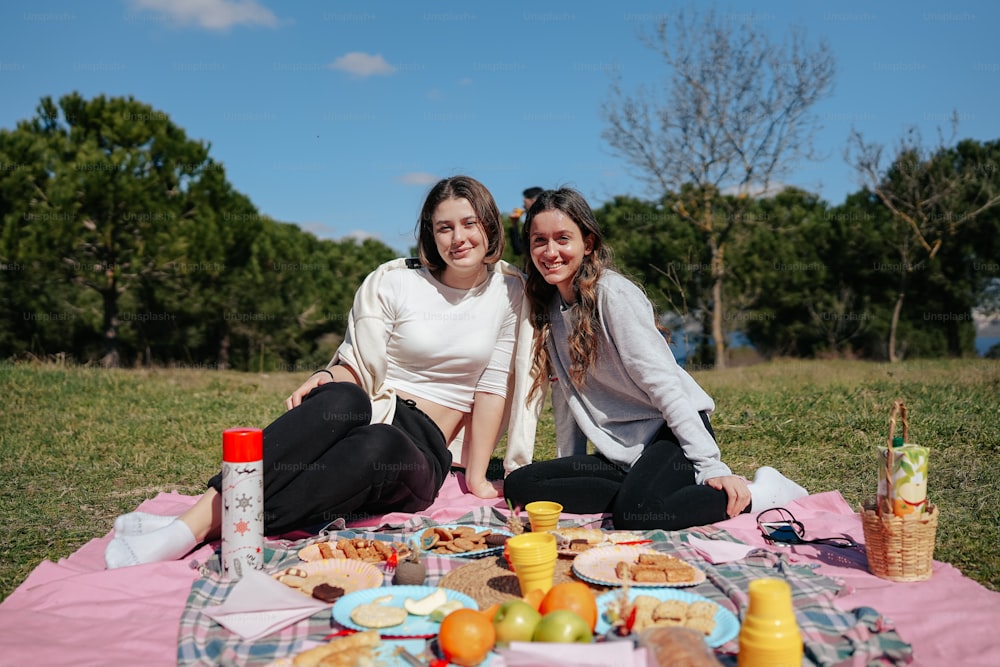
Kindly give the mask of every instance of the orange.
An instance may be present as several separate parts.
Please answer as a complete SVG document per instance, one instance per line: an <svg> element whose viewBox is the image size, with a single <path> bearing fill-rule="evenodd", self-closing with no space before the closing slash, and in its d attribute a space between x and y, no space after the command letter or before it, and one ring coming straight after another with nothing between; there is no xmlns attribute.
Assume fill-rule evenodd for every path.
<svg viewBox="0 0 1000 667"><path fill-rule="evenodd" d="M575 612L588 623L593 631L596 626L598 612L596 598L588 585L578 581L566 581L554 585L543 598L538 610L544 615L551 611L563 609Z"/></svg>
<svg viewBox="0 0 1000 667"><path fill-rule="evenodd" d="M540 589L534 589L523 596L522 599L534 608L538 610L545 596L545 592Z"/></svg>
<svg viewBox="0 0 1000 667"><path fill-rule="evenodd" d="M439 629L438 642L444 658L456 665L463 667L472 667L483 661L494 647L496 639L495 630L491 618L477 610L465 608L454 611L444 618Z"/></svg>

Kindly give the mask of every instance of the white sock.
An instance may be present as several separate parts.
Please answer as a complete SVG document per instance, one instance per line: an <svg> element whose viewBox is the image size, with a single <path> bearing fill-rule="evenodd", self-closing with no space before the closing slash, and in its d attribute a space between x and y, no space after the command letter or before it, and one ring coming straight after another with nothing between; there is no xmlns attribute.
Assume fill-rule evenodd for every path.
<svg viewBox="0 0 1000 667"><path fill-rule="evenodd" d="M116 537L147 534L164 527L177 518L173 516L151 514L139 511L128 513L115 518L114 531Z"/></svg>
<svg viewBox="0 0 1000 667"><path fill-rule="evenodd" d="M105 557L107 568L111 569L148 563L179 559L194 548L197 542L189 527L181 520L175 519L166 526L145 535L123 536L113 538L106 548Z"/></svg>
<svg viewBox="0 0 1000 667"><path fill-rule="evenodd" d="M758 469L752 482L748 484L752 495L751 510L755 512L782 506L792 501L809 495L806 489L786 477L774 468L765 466Z"/></svg>

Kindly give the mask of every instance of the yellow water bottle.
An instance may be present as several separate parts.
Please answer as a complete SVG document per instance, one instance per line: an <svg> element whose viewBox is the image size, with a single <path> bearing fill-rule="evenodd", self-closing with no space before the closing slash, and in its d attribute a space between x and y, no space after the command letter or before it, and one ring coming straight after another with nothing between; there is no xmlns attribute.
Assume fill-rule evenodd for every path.
<svg viewBox="0 0 1000 667"><path fill-rule="evenodd" d="M801 633L795 618L790 587L786 581L773 578L764 578L751 581L749 585L749 607L739 635L738 667L801 667L803 656L803 646Z"/></svg>

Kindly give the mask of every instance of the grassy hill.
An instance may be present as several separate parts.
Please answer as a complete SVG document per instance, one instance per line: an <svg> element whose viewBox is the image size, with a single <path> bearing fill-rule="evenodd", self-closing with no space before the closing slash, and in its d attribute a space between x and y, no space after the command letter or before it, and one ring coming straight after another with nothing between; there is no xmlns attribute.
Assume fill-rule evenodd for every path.
<svg viewBox="0 0 1000 667"><path fill-rule="evenodd" d="M113 518L164 490L198 495L219 465L222 429L234 426L263 426L283 412L283 399L304 379L300 374L265 375L201 370L101 370L88 368L6 363L0 365L0 387L4 391L0 442L0 598L7 596L42 559L59 559L111 529ZM876 483L876 448L886 440L888 412L894 400L904 398L910 411L911 441L931 447L929 498L942 509L935 558L952 564L993 590L1000 590L1000 506L992 495L1000 485L1000 361L976 360L912 361L895 365L836 361L783 361L718 371L700 371L694 376L717 401L714 423L726 463L738 474L749 475L760 465L773 465L814 492L839 490L853 507L874 494ZM546 411L537 436L536 458L555 455L551 415ZM502 452L496 452L493 470L498 471Z"/></svg>

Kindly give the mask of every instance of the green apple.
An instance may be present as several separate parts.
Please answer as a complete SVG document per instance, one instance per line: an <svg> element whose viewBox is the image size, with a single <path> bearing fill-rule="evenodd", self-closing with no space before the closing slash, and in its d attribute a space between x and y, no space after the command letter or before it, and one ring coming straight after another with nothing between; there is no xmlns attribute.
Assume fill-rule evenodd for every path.
<svg viewBox="0 0 1000 667"><path fill-rule="evenodd" d="M546 614L538 621L532 636L532 641L540 642L583 643L589 643L593 641L592 631L588 623L578 614L569 610L562 609L552 611Z"/></svg>
<svg viewBox="0 0 1000 667"><path fill-rule="evenodd" d="M496 633L497 645L506 646L513 641L531 641L535 628L543 616L535 608L523 600L519 599L513 599L502 602L493 616L493 623Z"/></svg>

